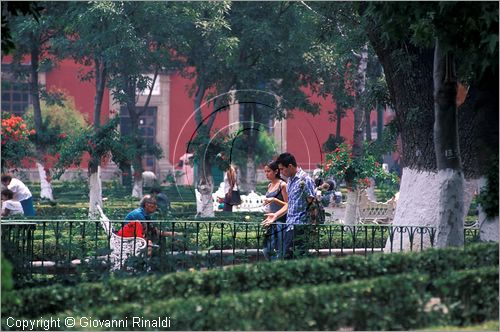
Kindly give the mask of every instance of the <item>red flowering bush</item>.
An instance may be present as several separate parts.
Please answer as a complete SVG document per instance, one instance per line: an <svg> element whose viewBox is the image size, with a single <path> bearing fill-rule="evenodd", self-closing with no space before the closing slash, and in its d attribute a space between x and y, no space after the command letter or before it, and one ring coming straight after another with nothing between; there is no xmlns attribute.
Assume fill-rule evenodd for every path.
<svg viewBox="0 0 500 332"><path fill-rule="evenodd" d="M35 135L35 131L29 127L21 117L4 112L2 115L1 128L1 156L2 160L1 163L2 171L4 171L8 168L13 167L17 167L21 162L23 158L33 155L33 147L30 141L30 136Z"/></svg>
<svg viewBox="0 0 500 332"><path fill-rule="evenodd" d="M342 142L332 153L326 154L326 162L324 166L325 175L333 176L337 179L342 179L346 182L348 189L363 189L371 186L370 177L376 180L377 186L382 185L385 189L389 186L393 188L399 183L399 179L396 173L386 172L378 162L374 156L366 153L358 159L353 159L352 147Z"/></svg>

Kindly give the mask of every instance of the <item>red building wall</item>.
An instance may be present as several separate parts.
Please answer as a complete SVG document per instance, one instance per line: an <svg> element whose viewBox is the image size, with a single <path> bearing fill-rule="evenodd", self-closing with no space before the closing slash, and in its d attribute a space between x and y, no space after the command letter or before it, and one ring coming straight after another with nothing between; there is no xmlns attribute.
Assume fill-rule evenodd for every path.
<svg viewBox="0 0 500 332"><path fill-rule="evenodd" d="M94 122L93 114L94 110L95 85L93 80L84 82L78 79L78 74L82 66L71 60L63 60L57 67L46 73L46 85L48 90L54 88L64 90L74 98L77 109L86 116L86 118L90 123ZM109 90L105 88L101 110L101 124L109 118Z"/></svg>
<svg viewBox="0 0 500 332"><path fill-rule="evenodd" d="M170 78L170 126L169 141L170 151L169 158L171 163L176 164L179 159L186 151L188 142L194 137L197 126L194 116L194 97L189 97L189 91L194 81L184 78L177 74L172 74ZM219 129L224 128L228 125L229 118L227 110L217 113L213 129ZM213 105L211 104L202 106L202 114L203 118L207 117L213 110Z"/></svg>
<svg viewBox="0 0 500 332"><path fill-rule="evenodd" d="M296 158L298 165L306 169L313 169L324 160L324 155L321 151L321 147L330 134L335 134L336 127L336 123L329 120L329 111L334 111L336 107L335 101L330 96L326 98L312 95L309 89L305 89L310 96L311 102L320 103L320 113L314 116L299 110L293 110L287 122L287 151L294 155ZM348 143L352 142L353 124L352 111L341 121L341 135L345 138Z"/></svg>
<svg viewBox="0 0 500 332"><path fill-rule="evenodd" d="M324 160L324 156L321 152L321 147L331 133L335 133L335 122L330 122L328 111L334 111L336 106L334 100L330 97L325 98L317 96L311 94L310 90L306 89L312 101L320 104L321 113L315 116L298 110L291 111L286 126L286 141L287 151L295 155L299 165L307 169L312 169ZM186 151L187 144L193 135L196 128L193 112L194 108L194 98L188 94L193 81L173 73L170 77L170 84L169 107L170 111L169 124L169 161L175 165L179 159ZM85 115L91 124L93 120L93 114L95 87L92 81L81 82L78 77L82 66L71 60L64 60L57 67L46 73L46 85L48 89L55 88L64 90L74 98L77 109ZM353 130L353 113L349 111L346 117L342 119L341 134L348 143L352 142ZM101 122L105 122L109 115L110 95L106 88L102 105ZM225 128L229 121L228 111L218 113L213 128L218 129ZM211 104L203 106L202 113L205 118L213 109ZM12 60L8 57L4 57L2 62L7 63ZM375 111L372 115L372 121L376 121ZM279 141L277 146L281 146Z"/></svg>

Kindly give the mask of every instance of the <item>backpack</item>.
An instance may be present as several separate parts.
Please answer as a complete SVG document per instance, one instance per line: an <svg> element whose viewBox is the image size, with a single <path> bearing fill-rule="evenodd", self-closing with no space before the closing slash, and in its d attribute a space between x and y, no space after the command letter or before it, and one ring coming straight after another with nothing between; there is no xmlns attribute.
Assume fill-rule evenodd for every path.
<svg viewBox="0 0 500 332"><path fill-rule="evenodd" d="M323 206L320 201L316 198L314 198L312 202L308 204L308 206L306 210L310 224L314 225L323 224L325 221L325 210Z"/></svg>
<svg viewBox="0 0 500 332"><path fill-rule="evenodd" d="M314 197L311 203L308 203L308 205L306 209L306 215L307 213L309 223L313 225L323 224L325 221L325 210L320 200L319 201L317 197ZM302 179L300 180L305 181L303 177Z"/></svg>

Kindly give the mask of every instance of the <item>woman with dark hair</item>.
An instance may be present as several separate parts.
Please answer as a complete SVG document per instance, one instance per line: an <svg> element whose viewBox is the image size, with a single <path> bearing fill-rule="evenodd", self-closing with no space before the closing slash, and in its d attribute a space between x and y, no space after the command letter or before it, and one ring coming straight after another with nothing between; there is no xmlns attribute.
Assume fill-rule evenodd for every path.
<svg viewBox="0 0 500 332"><path fill-rule="evenodd" d="M2 200L1 209L1 217L5 217L18 214L23 214L24 212L21 203L13 199L14 195L12 191L8 189L5 189L1 191L1 202Z"/></svg>
<svg viewBox="0 0 500 332"><path fill-rule="evenodd" d="M267 209L267 212L278 212L283 206L288 204L288 197L286 189L287 183L281 179L277 162L271 162L264 166L264 170L266 177L270 182L266 193L266 197L264 204ZM279 218L272 224L267 227L264 242L264 256L269 260L273 260L283 256L282 253L282 249L284 230L286 219L286 214Z"/></svg>

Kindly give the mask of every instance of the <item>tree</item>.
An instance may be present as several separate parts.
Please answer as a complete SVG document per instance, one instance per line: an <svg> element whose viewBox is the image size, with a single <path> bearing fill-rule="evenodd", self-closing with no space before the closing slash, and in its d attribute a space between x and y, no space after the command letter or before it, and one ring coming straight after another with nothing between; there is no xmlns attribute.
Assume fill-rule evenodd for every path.
<svg viewBox="0 0 500 332"><path fill-rule="evenodd" d="M435 111L434 137L438 174L438 178L444 178L440 194L440 200L436 243L438 247L445 247L450 245L463 246L464 242L463 234L463 185L464 181L461 164L458 142L458 129L456 99L457 95L457 84L454 55L453 51L444 51L438 37L435 44L434 65L434 89Z"/></svg>
<svg viewBox="0 0 500 332"><path fill-rule="evenodd" d="M144 141L140 136L139 129L139 118L148 108L154 86L157 82L159 74L172 71L174 66L170 56L173 36L173 27L177 22L175 12L170 3L149 3L123 2L118 9L122 14L121 21L114 21L114 28L122 32L123 39L119 41L121 45L120 52L115 61L111 62L108 71L109 78L108 85L115 99L123 107L119 112L126 112L130 121L130 131L125 138L129 151L113 158L118 164L123 173L133 174L133 181L132 196L142 198L142 179L143 167L142 162L144 154L150 154L158 158L161 158L162 151L158 144ZM139 96L143 93L147 95L146 100L142 106L138 105ZM152 27L148 24L151 20L166 22ZM147 74L153 73L152 80Z"/></svg>
<svg viewBox="0 0 500 332"><path fill-rule="evenodd" d="M17 80L25 80L27 75L30 86L30 92L33 110L30 119L31 123L37 134L31 137L36 150L34 156L36 161L42 186L41 197L46 199L53 200L51 182L44 179L50 179L46 173L46 162L47 148L52 145L46 143L47 133L43 132L47 129L42 120L41 99L51 100L60 98L59 94L54 94L47 92L44 86L39 83L39 71L46 70L52 66L54 61L57 61L57 55L51 54L50 44L49 42L56 32L58 28L57 23L59 5L49 6L44 5L41 7L37 7L37 15L29 16L15 16L10 18L9 25L13 31L10 37L16 48L12 49L13 56L13 60L11 64L11 73ZM30 62L28 71L23 64L26 55L30 55Z"/></svg>
<svg viewBox="0 0 500 332"><path fill-rule="evenodd" d="M226 110L231 103L238 103L247 105L240 108L245 128L257 128L261 122L267 126L266 119L283 118L286 110L297 108L314 113L319 112L318 105L310 103L301 88L312 82L307 75L310 63L303 59L312 57L309 34L313 27L310 16L302 6L292 3L235 2L230 5L223 3L217 3L223 16L217 20L217 15L209 16L210 11L205 10L205 17L215 20L217 24L210 24L204 21L197 24L185 34L186 45L200 45L196 47L188 47L181 45L175 48L179 56L186 59L187 68L192 67L192 71L184 74L191 74L197 79L193 89L195 92L195 117L198 127L197 136L208 141L213 139L207 135L211 132L216 113ZM247 166L243 167L247 179L255 179L255 143L258 138L257 130L250 130L245 134L247 142ZM197 182L202 196L210 197L213 185L210 172L200 172L200 177ZM209 100L213 105L214 112L204 119L202 115L203 100ZM195 157L195 161L206 163L198 168L208 170L212 168L210 158L201 159ZM206 4L194 3L185 6L195 8L204 7ZM209 31L200 30L200 27L211 27ZM250 184L246 189L251 191L252 185L250 180ZM210 3L210 10L217 9ZM260 108L255 104L265 105Z"/></svg>
<svg viewBox="0 0 500 332"><path fill-rule="evenodd" d="M2 54L10 54L16 47L15 43L12 37L12 31L11 22L13 18L18 17L21 13L25 18L28 14L36 19L38 19L43 8L43 7L39 5L39 2L33 1L4 1L2 4L2 26L1 30L2 38Z"/></svg>
<svg viewBox="0 0 500 332"><path fill-rule="evenodd" d="M395 106L398 127L402 141L402 157L404 165L401 192L394 223L400 225L436 226L438 218L434 202L439 200L439 180L436 175L437 166L433 132L434 114L433 79L434 41L437 36L447 49L453 49L457 58L459 79L470 87L466 101L459 109L459 132L468 135L460 135L460 154L466 178L473 179L484 173L482 151L486 151L492 146L498 148L498 130L489 129L492 123L498 124L498 34L497 26L498 20L498 4L484 2L477 6L467 3L376 3L362 4L361 8L367 33L376 52L383 65L391 97ZM485 125L486 130L480 129L483 133L478 133L479 124ZM468 206L469 199L463 204Z"/></svg>
<svg viewBox="0 0 500 332"><path fill-rule="evenodd" d="M81 131L87 124L82 114L77 110L73 100L62 92L57 92L53 92L63 97L54 103L42 101L40 105L42 120L38 134L31 137L32 141L37 147L37 166L39 171L41 186L41 199L54 200L51 183L52 175L52 169L58 161L63 144L67 140ZM34 108L30 107L25 116L26 122L30 128L34 127Z"/></svg>
<svg viewBox="0 0 500 332"><path fill-rule="evenodd" d="M121 21L122 15L120 3L114 2L92 2L88 3L77 2L69 4L64 16L65 22L65 28L57 40L53 40L55 47L61 56L68 56L84 66L80 76L81 81L93 81L96 89L94 100L93 121L93 131L101 135L101 113L104 90L108 79L108 71L111 64L120 56L121 44L124 37L116 24ZM89 200L89 214L95 216L98 212L95 205L102 205L102 190L99 169L102 159L109 151L107 145L90 148L90 159L88 164L89 186L90 191ZM102 140L96 140L95 144L101 144Z"/></svg>

